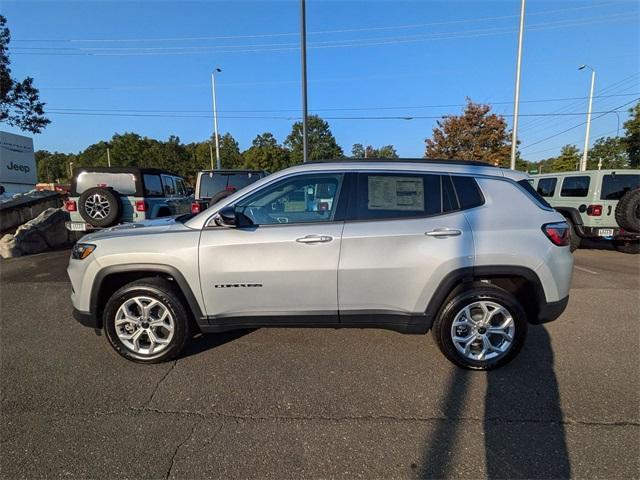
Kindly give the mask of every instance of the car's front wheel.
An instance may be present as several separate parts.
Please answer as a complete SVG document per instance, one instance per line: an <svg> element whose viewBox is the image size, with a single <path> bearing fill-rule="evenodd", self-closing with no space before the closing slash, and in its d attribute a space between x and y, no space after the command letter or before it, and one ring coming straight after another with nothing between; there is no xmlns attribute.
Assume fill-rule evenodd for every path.
<svg viewBox="0 0 640 480"><path fill-rule="evenodd" d="M160 278L145 278L126 285L113 294L105 306L103 319L106 335L110 343L119 354L130 360L142 363L158 363L172 359L183 350L191 335L191 323L189 315L170 281Z"/></svg>
<svg viewBox="0 0 640 480"><path fill-rule="evenodd" d="M514 358L524 343L528 327L526 315L522 307L513 295L497 286L481 283L475 283L463 289L448 299L440 314L434 323L432 333L439 348L448 359L460 367L478 370L490 370L506 364Z"/></svg>

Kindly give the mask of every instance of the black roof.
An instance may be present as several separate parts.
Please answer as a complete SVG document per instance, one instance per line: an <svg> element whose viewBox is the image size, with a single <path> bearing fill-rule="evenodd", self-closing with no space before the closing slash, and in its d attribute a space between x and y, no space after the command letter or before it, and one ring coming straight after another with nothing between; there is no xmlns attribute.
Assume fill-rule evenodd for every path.
<svg viewBox="0 0 640 480"><path fill-rule="evenodd" d="M350 158L344 157L335 159L307 162L307 164L330 163L348 163L352 162L359 163L375 163L379 162L398 163L415 163L438 164L466 165L473 166L495 167L494 165L486 162L469 160L445 159L406 158Z"/></svg>
<svg viewBox="0 0 640 480"><path fill-rule="evenodd" d="M74 169L74 177L81 172L111 173L120 173L143 174L147 173L150 174L162 174L176 176L181 176L174 173L163 169L139 167L78 167Z"/></svg>

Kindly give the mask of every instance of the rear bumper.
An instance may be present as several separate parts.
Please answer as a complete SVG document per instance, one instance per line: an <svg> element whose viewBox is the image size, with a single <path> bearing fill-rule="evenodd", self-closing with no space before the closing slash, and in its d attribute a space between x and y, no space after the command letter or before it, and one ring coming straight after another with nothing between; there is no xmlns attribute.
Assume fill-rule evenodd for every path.
<svg viewBox="0 0 640 480"><path fill-rule="evenodd" d="M532 319L531 323L536 324L542 324L550 322L556 320L563 313L567 306L569 300L569 296L567 296L559 301L551 302L545 302L539 306L538 315L536 319Z"/></svg>
<svg viewBox="0 0 640 480"><path fill-rule="evenodd" d="M92 328L98 329L102 328L101 322L96 315L90 312L85 312L79 310L75 308L73 310L73 316L81 325Z"/></svg>
<svg viewBox="0 0 640 480"><path fill-rule="evenodd" d="M580 229L576 225L576 229L579 236L585 238L609 238L607 237L603 237L599 235L600 228L601 229L609 228L613 230L613 234L611 237L618 239L622 239L635 240L640 239L640 233L634 232L629 232L619 228L620 227L588 227L580 226Z"/></svg>

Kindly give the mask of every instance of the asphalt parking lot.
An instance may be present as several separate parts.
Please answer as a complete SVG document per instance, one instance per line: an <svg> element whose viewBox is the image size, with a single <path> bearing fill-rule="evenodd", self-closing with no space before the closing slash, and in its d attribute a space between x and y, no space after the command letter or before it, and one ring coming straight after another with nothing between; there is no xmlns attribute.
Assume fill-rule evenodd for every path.
<svg viewBox="0 0 640 480"><path fill-rule="evenodd" d="M451 366L438 351L430 336L410 336L382 330L264 329L197 338L184 357L167 364L143 366L127 362L112 351L106 340L72 320L66 274L67 250L0 262L1 431L0 436L0 477L5 478L199 478L208 477L241 478L408 478L431 477L557 478L561 477L630 478L640 477L640 257L605 250L587 249L578 251L569 308L557 322L531 329L525 348L512 364L490 373L464 371Z"/></svg>

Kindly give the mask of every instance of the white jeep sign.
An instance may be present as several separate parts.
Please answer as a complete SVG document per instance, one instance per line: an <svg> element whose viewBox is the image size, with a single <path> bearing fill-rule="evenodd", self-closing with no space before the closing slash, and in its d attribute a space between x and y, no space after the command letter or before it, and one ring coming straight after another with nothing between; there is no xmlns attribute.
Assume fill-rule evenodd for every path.
<svg viewBox="0 0 640 480"><path fill-rule="evenodd" d="M0 131L0 183L8 193L17 193L31 190L35 187L37 175L33 144L33 138Z"/></svg>

